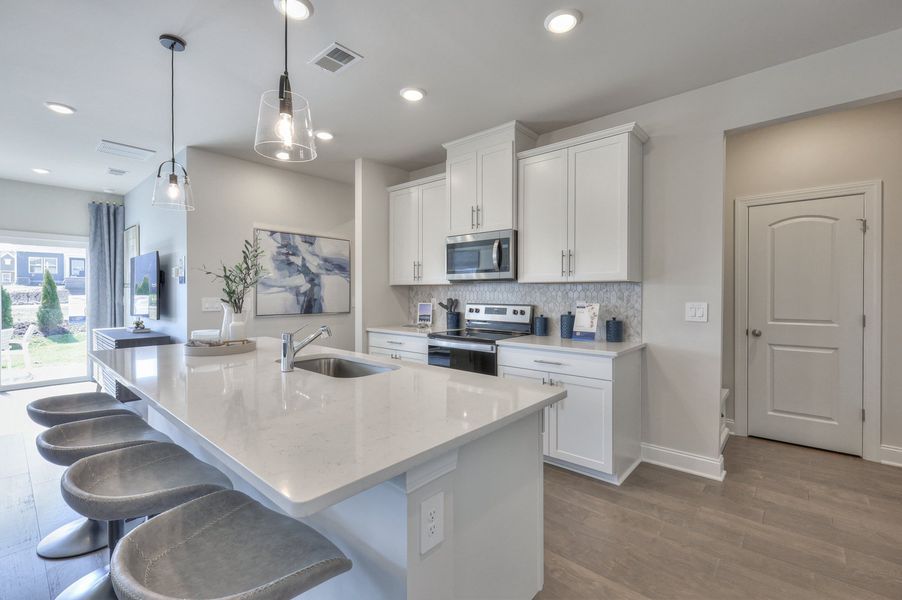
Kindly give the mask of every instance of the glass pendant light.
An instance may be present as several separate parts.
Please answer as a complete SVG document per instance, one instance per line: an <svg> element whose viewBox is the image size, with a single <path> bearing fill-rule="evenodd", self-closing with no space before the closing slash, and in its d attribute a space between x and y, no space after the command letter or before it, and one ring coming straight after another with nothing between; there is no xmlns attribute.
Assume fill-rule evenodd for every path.
<svg viewBox="0 0 902 600"><path fill-rule="evenodd" d="M184 166L175 161L174 144L174 58L175 52L183 52L186 47L186 41L176 36L168 34L162 34L159 39L164 48L168 49L171 54L171 159L159 164L153 195L152 206L164 209L186 211L195 211L193 196L187 171Z"/></svg>
<svg viewBox="0 0 902 600"><path fill-rule="evenodd" d="M308 101L302 96L291 91L287 66L288 54L288 11L284 13L284 71L280 78L278 90L268 90L261 95L254 148L258 154L282 162L303 162L315 160L316 154L314 130Z"/></svg>

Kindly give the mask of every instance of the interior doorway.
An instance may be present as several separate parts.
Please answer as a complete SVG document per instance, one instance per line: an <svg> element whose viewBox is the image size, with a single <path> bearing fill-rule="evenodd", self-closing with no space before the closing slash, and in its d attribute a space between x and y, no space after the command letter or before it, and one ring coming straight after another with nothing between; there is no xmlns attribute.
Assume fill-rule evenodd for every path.
<svg viewBox="0 0 902 600"><path fill-rule="evenodd" d="M88 356L87 281L87 237L54 235L8 231L0 231L0 309L2 316L0 331L0 391L63 383L89 380Z"/></svg>
<svg viewBox="0 0 902 600"><path fill-rule="evenodd" d="M880 420L880 239L882 207L882 183L866 182L736 199L735 219L736 327L735 334L736 432L866 457L879 442Z"/></svg>

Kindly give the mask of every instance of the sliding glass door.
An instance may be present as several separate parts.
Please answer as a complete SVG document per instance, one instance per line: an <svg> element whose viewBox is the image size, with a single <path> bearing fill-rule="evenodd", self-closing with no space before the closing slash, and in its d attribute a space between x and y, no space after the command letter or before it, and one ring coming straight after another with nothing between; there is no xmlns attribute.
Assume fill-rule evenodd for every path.
<svg viewBox="0 0 902 600"><path fill-rule="evenodd" d="M88 344L87 301L87 239L82 237L0 231L0 310L2 317L0 324L0 391L5 390L84 380L89 378L87 354Z"/></svg>

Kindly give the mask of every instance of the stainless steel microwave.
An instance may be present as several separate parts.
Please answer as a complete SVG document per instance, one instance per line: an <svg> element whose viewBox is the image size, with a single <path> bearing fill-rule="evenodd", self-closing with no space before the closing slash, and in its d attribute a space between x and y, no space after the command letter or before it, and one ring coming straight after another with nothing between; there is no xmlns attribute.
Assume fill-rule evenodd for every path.
<svg viewBox="0 0 902 600"><path fill-rule="evenodd" d="M447 237L446 247L446 274L449 281L474 280L516 280L516 261L517 251L516 246L517 232L513 230L503 230Z"/></svg>

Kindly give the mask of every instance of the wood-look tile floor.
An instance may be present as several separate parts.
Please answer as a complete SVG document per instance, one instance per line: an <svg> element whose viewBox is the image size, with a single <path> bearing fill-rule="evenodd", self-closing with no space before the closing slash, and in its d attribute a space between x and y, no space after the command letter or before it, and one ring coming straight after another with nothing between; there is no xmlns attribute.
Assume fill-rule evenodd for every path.
<svg viewBox="0 0 902 600"><path fill-rule="evenodd" d="M849 456L753 438L732 437L725 451L726 481L720 483L643 463L620 488L549 466L545 470L545 589L536 597L543 600L604 599L752 599L871 600L902 599L902 469L869 462Z"/></svg>
<svg viewBox="0 0 902 600"><path fill-rule="evenodd" d="M647 464L642 464L620 488L546 465L545 505L546 589L536 597L543 600L746 599L902 600L902 470L832 453L751 438L731 438L725 453L727 478L723 484ZM94 390L93 384L77 384L48 389L0 393L0 600L50 600L73 581L107 561L105 550L74 559L51 561L39 559L34 551L39 538L76 516L60 498L59 479L63 469L46 463L37 453L33 437L42 429L29 421L23 408L30 400L47 394Z"/></svg>

